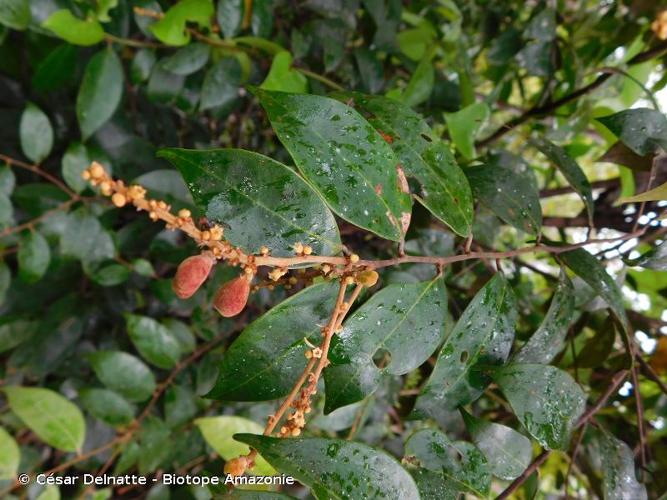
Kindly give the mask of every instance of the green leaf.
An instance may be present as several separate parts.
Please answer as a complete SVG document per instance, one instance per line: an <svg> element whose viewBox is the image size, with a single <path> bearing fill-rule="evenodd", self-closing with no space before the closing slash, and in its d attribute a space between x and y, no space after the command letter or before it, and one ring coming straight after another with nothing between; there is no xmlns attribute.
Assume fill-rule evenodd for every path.
<svg viewBox="0 0 667 500"><path fill-rule="evenodd" d="M132 61L130 72L130 80L134 83L141 83L147 81L149 78L156 61L156 55L154 50L145 48L137 51Z"/></svg>
<svg viewBox="0 0 667 500"><path fill-rule="evenodd" d="M113 391L107 389L95 388L84 388L79 391L79 398L83 407L95 417L114 427L122 426L128 424L133 420L135 413L135 407L120 395Z"/></svg>
<svg viewBox="0 0 667 500"><path fill-rule="evenodd" d="M81 131L84 140L88 138L111 118L120 103L123 91L123 81L124 77L121 62L112 48L105 48L93 56L86 67L83 79L77 96L76 109L77 117Z"/></svg>
<svg viewBox="0 0 667 500"><path fill-rule="evenodd" d="M408 106L415 106L429 99L433 89L435 78L435 71L431 59L431 55L426 55L417 66L401 96L401 100Z"/></svg>
<svg viewBox="0 0 667 500"><path fill-rule="evenodd" d="M406 176L415 178L421 187L413 196L432 213L459 235L466 236L470 233L473 216L473 202L471 190L465 175L454 159L446 145L440 141L421 116L402 103L382 96L373 96L350 92L342 92L332 95L337 99L348 102L364 115L373 126L388 140L399 159Z"/></svg>
<svg viewBox="0 0 667 500"><path fill-rule="evenodd" d="M48 54L45 58L40 61L33 74L31 83L34 89L40 92L47 92L53 90L59 89L72 81L76 75L77 61L80 49L67 43L63 43Z"/></svg>
<svg viewBox="0 0 667 500"><path fill-rule="evenodd" d="M583 200L587 210L590 225L593 226L594 201L590 184L581 168L577 163L564 149L541 137L537 137L531 140L531 144L544 154L548 159L556 165L567 180Z"/></svg>
<svg viewBox="0 0 667 500"><path fill-rule="evenodd" d="M34 500L60 500L61 498L60 491L58 486L52 484L48 484L39 494Z"/></svg>
<svg viewBox="0 0 667 500"><path fill-rule="evenodd" d="M600 473L603 479L602 488L604 499L622 499L645 500L647 496L646 487L637 480L635 472L634 454L631 448L624 442L616 438L604 429L589 426L586 432L588 439L587 448L594 470Z"/></svg>
<svg viewBox="0 0 667 500"><path fill-rule="evenodd" d="M86 355L100 381L107 387L133 402L141 402L151 397L156 386L154 375L148 367L138 358L128 353L117 351L98 351Z"/></svg>
<svg viewBox="0 0 667 500"><path fill-rule="evenodd" d="M653 201L658 201L667 200L667 182L657 187L634 196L624 197L619 200L620 203L627 203Z"/></svg>
<svg viewBox="0 0 667 500"><path fill-rule="evenodd" d="M248 453L250 449L247 445L235 440L233 436L239 433L244 433L261 434L264 430L263 426L253 421L246 418L235 416L216 416L214 417L205 417L197 419L194 422L202 434L206 442L225 460L229 460ZM275 475L275 469L268 464L260 455L255 462L255 466L249 471L256 475L266 476Z"/></svg>
<svg viewBox="0 0 667 500"><path fill-rule="evenodd" d="M62 176L68 186L78 193L81 193L88 185L87 181L82 178L82 172L89 167L92 160L85 145L78 142L73 142L68 147L62 158L61 165Z"/></svg>
<svg viewBox="0 0 667 500"><path fill-rule="evenodd" d="M39 322L20 319L16 319L11 317L7 317L0 320L0 353L7 351L25 342L34 336L37 331L39 326Z"/></svg>
<svg viewBox="0 0 667 500"><path fill-rule="evenodd" d="M434 477L443 482L445 490L461 493L470 493L481 498L486 498L490 487L491 477L486 459L480 450L470 443L461 441L453 442L443 433L438 430L430 429L422 429L412 434L405 443L405 452L408 462L413 463L415 458L422 469L436 473ZM457 498L456 494L451 498Z"/></svg>
<svg viewBox="0 0 667 500"><path fill-rule="evenodd" d="M14 220L13 215L13 207L11 199L6 195L0 192L0 230L11 226Z"/></svg>
<svg viewBox="0 0 667 500"><path fill-rule="evenodd" d="M103 229L98 218L89 214L82 210L78 210L67 216L66 225L60 240L60 247L62 255L73 257L81 261L85 264L93 264L104 260L113 258L115 254L115 249L113 241L107 231Z"/></svg>
<svg viewBox="0 0 667 500"><path fill-rule="evenodd" d="M667 242L664 241L636 259L631 259L624 261L631 266L637 266L660 271L667 271Z"/></svg>
<svg viewBox="0 0 667 500"><path fill-rule="evenodd" d="M44 388L22 387L13 386L2 389L6 395L10 409L41 439L51 446L64 451L80 451L84 441L85 431L85 422L82 414L78 407L58 393Z"/></svg>
<svg viewBox="0 0 667 500"><path fill-rule="evenodd" d="M561 272L559 282L546 315L541 325L513 358L514 363L539 363L548 364L563 350L568 330L574 320L575 312L575 297L574 288L570 280L565 273Z"/></svg>
<svg viewBox="0 0 667 500"><path fill-rule="evenodd" d="M31 20L30 4L28 0L0 0L0 24L16 30L25 30L28 26Z"/></svg>
<svg viewBox="0 0 667 500"><path fill-rule="evenodd" d="M0 427L0 480L10 479L14 479L17 474L20 462L20 451L18 445L14 439L4 428Z"/></svg>
<svg viewBox="0 0 667 500"><path fill-rule="evenodd" d="M264 156L249 151L230 149L204 151L177 149L164 149L159 151L158 156L166 158L178 168L190 189L196 204L206 215L209 221L225 224L225 239L249 252L257 253L262 246L268 247L275 256L294 255L293 245L298 242L311 245L315 254L330 255L340 251L341 244L335 219L322 200L305 181L284 165Z"/></svg>
<svg viewBox="0 0 667 500"><path fill-rule="evenodd" d="M206 72L202 88L199 107L200 111L218 107L228 108L235 103L239 97L239 88L242 77L242 69L237 59L230 57L226 57L221 59Z"/></svg>
<svg viewBox="0 0 667 500"><path fill-rule="evenodd" d="M39 232L31 231L20 240L17 257L19 266L19 275L22 280L27 283L34 283L40 280L44 275L49 265L51 258L51 254L49 245L46 239Z"/></svg>
<svg viewBox="0 0 667 500"><path fill-rule="evenodd" d="M129 279L131 271L126 265L115 263L111 263L94 270L90 275L92 281L102 286L107 287L116 286L125 282Z"/></svg>
<svg viewBox="0 0 667 500"><path fill-rule="evenodd" d="M475 296L463 313L442 347L433 371L417 400L415 410L417 414L433 415L445 409L452 410L476 400L490 381L484 370L490 366L502 364L507 358L514 339L514 326L517 312L514 293L506 279L500 274L496 274Z"/></svg>
<svg viewBox="0 0 667 500"><path fill-rule="evenodd" d="M269 72L260 87L266 90L299 93L305 93L308 89L308 79L301 73L292 68L292 55L287 51L281 51L274 56Z"/></svg>
<svg viewBox="0 0 667 500"><path fill-rule="evenodd" d="M313 438L301 438L285 439L249 434L236 434L234 438L253 447L273 466L279 471L292 476L305 485L309 487L316 498L370 498L374 497L411 499L420 498L414 481L395 459L384 452L359 443L337 439Z"/></svg>
<svg viewBox="0 0 667 500"><path fill-rule="evenodd" d="M444 337L447 306L446 290L440 278L428 282L389 285L376 294L362 306L346 321L342 332L333 337L329 359L333 365L325 369L326 395L325 413L329 413L335 409L361 400L375 392L383 375L404 375L421 365L435 350ZM385 354L390 355L390 361L380 369L374 362L375 357Z"/></svg>
<svg viewBox="0 0 667 500"><path fill-rule="evenodd" d="M490 472L501 479L512 480L521 475L531 462L532 454L532 446L530 440L522 434L509 427L477 418L461 409L461 413L467 429L471 436L473 442L485 457L488 463Z"/></svg>
<svg viewBox="0 0 667 500"><path fill-rule="evenodd" d="M521 159L507 152L502 152L490 155L484 165L467 168L465 172L475 197L504 222L530 234L539 234L542 223L542 214L537 183L534 173L528 165Z"/></svg>
<svg viewBox="0 0 667 500"><path fill-rule="evenodd" d="M594 368L599 366L609 359L614 347L616 336L616 331L612 320L608 318L597 331L594 336L588 339L576 356L576 364L577 368Z"/></svg>
<svg viewBox="0 0 667 500"><path fill-rule="evenodd" d="M53 144L53 130L46 114L38 107L32 103L28 103L21 117L19 128L21 148L26 157L35 163L39 163L47 157L51 151Z"/></svg>
<svg viewBox="0 0 667 500"><path fill-rule="evenodd" d="M634 152L641 156L656 152L660 148L667 149L667 120L661 112L646 108L634 108L596 119L606 127Z"/></svg>
<svg viewBox="0 0 667 500"><path fill-rule="evenodd" d="M581 388L568 373L550 365L532 364L518 364L514 363L497 369L493 375L494 380L498 385L526 430L546 449L568 449L572 431L578 420L584 414L586 398Z"/></svg>
<svg viewBox="0 0 667 500"><path fill-rule="evenodd" d="M583 248L579 248L571 251L565 252L559 254L559 259L576 274L586 282L600 296L604 299L622 325L624 329L628 329L628 322L623 303L623 296L618 286L615 281L607 272L601 263L596 258Z"/></svg>
<svg viewBox="0 0 667 500"><path fill-rule="evenodd" d="M130 314L126 314L126 325L130 338L142 357L152 364L160 368L168 369L173 367L178 361L181 355L180 345L170 330L153 319L149 317Z"/></svg>
<svg viewBox="0 0 667 500"><path fill-rule="evenodd" d="M4 261L0 261L0 306L5 302L6 295L11 283L11 272L8 267Z"/></svg>
<svg viewBox="0 0 667 500"><path fill-rule="evenodd" d="M191 22L197 24L199 28L209 28L214 12L214 8L211 0L181 0L170 8L159 21L151 25L149 29L160 41L169 45L179 46L186 45L190 40L190 34L186 29L186 23Z"/></svg>
<svg viewBox="0 0 667 500"><path fill-rule="evenodd" d="M96 20L83 20L76 17L67 8L53 12L42 24L43 27L48 29L53 32L57 36L74 45L88 46L97 44L103 40L105 36L104 31L100 23Z"/></svg>
<svg viewBox="0 0 667 500"><path fill-rule="evenodd" d="M476 157L474 142L477 133L484 123L490 117L490 109L486 103L481 102L472 104L454 113L445 113L445 119L449 134L456 148L464 158L471 160Z"/></svg>
<svg viewBox="0 0 667 500"><path fill-rule="evenodd" d="M390 147L367 121L351 108L333 99L314 95L292 94L255 89L256 94L267 113L273 127L281 141L292 156L301 173L318 191L337 214L352 223L385 238L396 241L401 239L406 229L403 224L409 221L411 206L409 195L403 192L396 168L399 162Z"/></svg>
<svg viewBox="0 0 667 500"><path fill-rule="evenodd" d="M9 166L2 166L0 169L0 194L3 194L9 197L12 193L16 184L16 179L14 174Z"/></svg>
<svg viewBox="0 0 667 500"><path fill-rule="evenodd" d="M164 60L163 68L172 73L179 75L188 75L194 73L204 67L208 61L211 51L210 46L203 43L193 43L179 49L175 53Z"/></svg>
<svg viewBox="0 0 667 500"><path fill-rule="evenodd" d="M243 2L242 0L218 0L216 12L216 19L225 38L232 38L240 31L244 11Z"/></svg>
<svg viewBox="0 0 667 500"><path fill-rule="evenodd" d="M187 423L195 416L198 410L197 403L195 399L195 395L189 387L184 385L173 385L167 389L164 399L164 412L166 424L171 427L177 427Z"/></svg>
<svg viewBox="0 0 667 500"><path fill-rule="evenodd" d="M308 347L304 340L308 338L313 342L319 342L321 338L320 325L325 324L332 312L338 288L335 283L326 282L313 285L275 306L262 316L248 325L237 339L231 345L223 358L217 383L206 398L236 401L258 401L275 399L288 394L307 362L304 354Z"/></svg>

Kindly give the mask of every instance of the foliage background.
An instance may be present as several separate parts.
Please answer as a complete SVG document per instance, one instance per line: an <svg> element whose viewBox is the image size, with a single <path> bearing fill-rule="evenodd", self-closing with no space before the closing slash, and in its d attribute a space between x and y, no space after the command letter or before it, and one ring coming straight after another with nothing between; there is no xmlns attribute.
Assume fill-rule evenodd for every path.
<svg viewBox="0 0 667 500"><path fill-rule="evenodd" d="M186 186L171 164L155 155L158 147L243 148L292 164L250 87L321 95L341 89L385 95L417 110L449 145L464 169L489 152L502 149L520 157L535 175L518 188L523 195L539 197L541 208L523 207L510 224L498 218L498 204L475 191L474 250L509 250L531 242L529 211L538 209L544 240L579 242L587 237L588 213L559 170L526 139L533 134L560 144L580 165L594 188L596 237L611 238L647 227L641 237L588 247L617 279L630 322L630 336L640 348L633 375L597 414L596 421L633 451L650 498L665 492L665 414L664 261L648 269L625 266L620 257L635 257L662 241L661 201L648 202L637 221L638 204L618 205L618 197L646 191L654 164L652 187L665 181L661 162L617 148L599 160L618 139L596 119L632 107L661 107L665 45L651 25L659 11L655 2L538 1L402 2L395 0L221 1L184 0L175 7L168 2L117 0L0 0L0 191L0 377L3 388L18 386L51 389L74 403L85 415L85 441L51 442L36 434L11 401L11 388L0 397L0 470L9 474L0 484L1 494L55 499L84 493L78 488L21 488L13 481L16 445L20 450L20 473L60 469L63 473L136 471L145 474L173 471L220 475L224 461L239 453L227 438L237 431L258 432L277 402L237 403L202 398L213 386L227 348L248 323L294 292L280 287L253 294L248 308L236 319L221 319L209 304L218 286L238 272L221 264L196 297L182 302L172 294L170 280L179 261L197 252L195 243L128 209L116 209L81 179L81 171L96 159L117 177L145 185L154 197L197 211ZM323 398L309 419L307 435L350 437L403 457L405 439L423 426L437 425L453 439L470 439L459 413L440 411L436 422L407 419L417 394L432 370L435 356L408 375L384 377L375 395L323 417ZM605 306L581 280L574 280L578 319L570 325L566 347L553 363L577 378L592 405L630 360L621 335L616 335ZM599 459L613 453L588 436L580 444L552 454L515 494L522 498L564 493L610 497L609 477L635 477L625 447L611 465ZM516 350L542 323L556 288L559 263L546 253L505 258L501 265L517 297ZM448 255L461 252L463 240L416 202L405 248L414 255ZM449 306L448 329L494 272L495 262L473 260L445 267ZM344 244L367 259L395 256L396 245L338 219ZM97 497L206 498L211 493L200 488L158 487L86 490L84 494ZM493 384L469 411L523 432L501 391ZM411 264L382 271L384 284L429 279L434 267ZM72 408L39 396L40 414L62 417L65 428L84 425ZM229 427L207 437L200 417L241 416L257 424L228 420ZM510 482L495 477L490 491L500 493ZM168 12L168 24L156 29L160 12Z"/></svg>

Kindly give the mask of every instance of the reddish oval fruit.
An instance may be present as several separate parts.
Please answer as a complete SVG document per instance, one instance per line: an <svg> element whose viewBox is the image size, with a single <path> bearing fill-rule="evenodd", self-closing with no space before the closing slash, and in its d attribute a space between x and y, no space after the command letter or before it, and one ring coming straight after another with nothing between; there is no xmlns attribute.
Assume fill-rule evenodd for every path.
<svg viewBox="0 0 667 500"><path fill-rule="evenodd" d="M240 313L246 305L250 290L250 281L244 277L239 277L224 284L218 291L214 299L213 305L223 317L233 317Z"/></svg>
<svg viewBox="0 0 667 500"><path fill-rule="evenodd" d="M209 255L203 254L192 256L187 258L179 265L172 283L172 289L179 298L186 299L190 297L197 291L207 278L215 261L215 259Z"/></svg>

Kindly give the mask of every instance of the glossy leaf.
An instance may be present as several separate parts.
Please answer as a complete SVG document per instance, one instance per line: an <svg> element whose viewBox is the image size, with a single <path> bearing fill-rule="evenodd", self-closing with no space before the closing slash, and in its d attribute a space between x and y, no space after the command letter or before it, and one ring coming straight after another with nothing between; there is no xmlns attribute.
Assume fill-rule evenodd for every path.
<svg viewBox="0 0 667 500"><path fill-rule="evenodd" d="M62 176L68 186L78 193L82 192L89 184L82 178L82 171L89 167L92 160L85 145L76 142L69 145L65 153L62 158Z"/></svg>
<svg viewBox="0 0 667 500"><path fill-rule="evenodd" d="M45 238L38 232L31 231L26 236L21 239L17 255L19 266L19 275L24 282L28 283L33 283L40 280L48 268L51 257L49 245Z"/></svg>
<svg viewBox="0 0 667 500"><path fill-rule="evenodd" d="M119 351L99 351L86 355L93 369L100 381L107 387L123 396L131 402L141 402L151 397L156 386L155 377L148 367L138 358L130 354Z"/></svg>
<svg viewBox="0 0 667 500"><path fill-rule="evenodd" d="M320 193L335 212L345 220L385 238L396 241L401 239L406 229L402 224L409 220L411 209L410 198L402 189L396 168L399 162L390 147L368 122L351 108L335 100L321 96L283 93L257 89L256 93L267 113L273 127L281 141L292 156L301 173Z"/></svg>
<svg viewBox="0 0 667 500"><path fill-rule="evenodd" d="M197 205L211 222L216 222L225 225L225 239L249 252L257 253L262 246L269 248L274 256L284 256L293 255L293 245L298 242L311 245L315 254L331 255L340 251L341 245L337 226L333 215L311 187L285 165L253 152L231 149L205 151L173 149L159 151L159 156L166 158L177 167L185 180Z"/></svg>
<svg viewBox="0 0 667 500"><path fill-rule="evenodd" d="M77 117L84 141L89 137L110 119L119 105L123 91L123 82L124 78L123 71L119 58L111 47L102 50L93 56L87 65L77 98L76 107Z"/></svg>
<svg viewBox="0 0 667 500"><path fill-rule="evenodd" d="M49 389L42 388L10 386L3 388L10 408L37 436L51 446L64 451L79 451L83 444L86 428L84 418L77 406L72 403L60 394Z"/></svg>
<svg viewBox="0 0 667 500"><path fill-rule="evenodd" d="M434 369L428 381L421 391L415 406L415 412L419 414L432 415L445 409L452 410L476 400L490 381L485 371L489 366L501 364L506 360L514 339L514 326L517 312L514 293L506 279L500 274L496 274L475 296L463 313L441 349Z"/></svg>
<svg viewBox="0 0 667 500"><path fill-rule="evenodd" d="M390 498L418 498L417 488L412 478L394 458L384 452L359 443L337 439L313 438L303 438L283 439L250 434L236 434L234 439L246 443L257 450L265 459L280 472L290 475L310 488L315 497L320 499L331 498L349 499L379 497Z"/></svg>
<svg viewBox="0 0 667 500"><path fill-rule="evenodd" d="M338 288L335 283L326 282L313 285L275 306L265 314L248 325L237 339L231 345L223 358L217 383L207 397L217 399L236 401L258 401L275 399L288 394L307 362L304 354L308 347L304 339L317 343L321 338L320 325L325 324L332 312Z"/></svg>
<svg viewBox="0 0 667 500"><path fill-rule="evenodd" d="M171 368L177 363L181 355L180 345L170 330L150 317L128 314L126 317L127 328L130 338L142 357L155 366L166 369Z"/></svg>
<svg viewBox="0 0 667 500"><path fill-rule="evenodd" d="M95 20L83 20L74 16L67 8L53 12L41 25L51 31L59 37L68 42L74 45L88 46L97 44L103 40L105 35L104 31L100 23Z"/></svg>
<svg viewBox="0 0 667 500"><path fill-rule="evenodd" d="M27 28L31 20L30 5L28 0L0 0L0 24L16 30L23 30Z"/></svg>
<svg viewBox="0 0 667 500"><path fill-rule="evenodd" d="M608 116L596 118L635 153L641 156L656 152L658 148L667 149L667 120L661 112L646 108L636 108L619 112Z"/></svg>
<svg viewBox="0 0 667 500"><path fill-rule="evenodd" d="M168 10L160 20L150 26L150 31L161 41L169 45L179 46L186 45L190 40L190 34L185 27L188 22L196 23L201 28L205 28L209 26L214 13L214 8L211 0L180 0Z"/></svg>
<svg viewBox="0 0 667 500"><path fill-rule="evenodd" d="M253 421L246 418L235 416L215 416L196 419L194 423L200 431L208 444L225 460L229 460L248 453L250 448L247 445L235 440L233 436L239 433L248 433L261 434L264 430L263 426ZM255 461L255 465L249 472L258 475L275 475L275 469L268 464L260 455Z"/></svg>
<svg viewBox="0 0 667 500"><path fill-rule="evenodd" d="M113 426L122 426L130 423L134 417L135 411L134 406L118 394L108 389L94 388L84 388L79 391L79 397L84 408L97 418Z"/></svg>
<svg viewBox="0 0 667 500"><path fill-rule="evenodd" d="M287 51L281 51L274 56L269 72L260 87L266 90L299 93L305 93L308 89L308 83L307 79L303 74L292 68L292 55Z"/></svg>
<svg viewBox="0 0 667 500"><path fill-rule="evenodd" d="M445 118L447 125L449 134L456 148L466 159L470 160L476 157L474 142L477 133L481 127L488 118L490 114L490 109L486 103L481 102L472 104L454 113L446 113Z"/></svg>
<svg viewBox="0 0 667 500"><path fill-rule="evenodd" d="M244 11L243 4L243 0L218 0L216 11L217 21L225 38L231 38L235 36L240 29Z"/></svg>
<svg viewBox="0 0 667 500"><path fill-rule="evenodd" d="M553 366L536 364L513 364L496 369L493 377L512 407L519 420L530 434L546 449L567 450L573 428L585 410L586 397L581 388L569 374Z"/></svg>
<svg viewBox="0 0 667 500"><path fill-rule="evenodd" d="M563 350L568 331L575 317L575 295L572 283L565 273L561 272L559 282L546 315L540 326L514 357L513 361L519 363L537 363L548 364Z"/></svg>
<svg viewBox="0 0 667 500"><path fill-rule="evenodd" d="M67 216L66 225L60 241L60 248L62 255L75 258L86 264L93 264L104 260L113 258L115 254L114 244L109 233L102 227L98 218L81 210L72 213Z"/></svg>
<svg viewBox="0 0 667 500"><path fill-rule="evenodd" d="M335 409L361 400L374 393L384 375L402 375L418 367L430 356L440 343L444 334L447 303L446 291L440 278L428 282L389 285L377 293L346 320L343 330L333 338L329 358L332 364L325 370L326 394L325 412L329 413ZM389 363L378 369L373 359L382 352L389 356Z"/></svg>
<svg viewBox="0 0 667 500"><path fill-rule="evenodd" d="M19 128L21 147L24 154L34 163L39 163L47 157L51 151L53 144L53 130L46 114L38 107L32 103L28 103L21 117Z"/></svg>
<svg viewBox="0 0 667 500"><path fill-rule="evenodd" d="M628 445L601 428L589 427L586 432L589 439L588 450L594 468L602 474L602 489L605 500L627 499L640 500L647 499L646 487L636 479L634 453Z"/></svg>
<svg viewBox="0 0 667 500"><path fill-rule="evenodd" d="M206 72L202 88L199 107L200 111L218 107L226 107L231 105L239 98L239 88L242 77L242 70L239 63L236 59L229 57L221 59Z"/></svg>
<svg viewBox="0 0 667 500"><path fill-rule="evenodd" d="M470 443L461 441L453 442L443 433L438 430L430 429L423 429L412 434L405 443L405 452L409 462L414 463L414 458L422 468L435 473L437 478L443 481L447 490L452 490L458 493L471 493L476 496L482 498L486 497L490 487L491 477L486 459L480 450Z"/></svg>
<svg viewBox="0 0 667 500"><path fill-rule="evenodd" d="M624 307L622 294L616 282L607 272L598 259L582 248L559 254L559 259L563 261L569 268L595 290L595 292L605 300L625 329L628 327L628 322Z"/></svg>
<svg viewBox="0 0 667 500"><path fill-rule="evenodd" d="M539 234L542 222L542 215L536 179L534 174L524 161L509 153L503 153L490 155L486 164L465 169L465 171L475 196L485 206L506 223L511 225L530 234Z"/></svg>
<svg viewBox="0 0 667 500"><path fill-rule="evenodd" d="M461 411L466 427L471 436L473 442L486 458L490 472L501 479L512 480L521 475L531 462L532 454L532 445L528 438L511 428L507 426L477 418L462 410Z"/></svg>
<svg viewBox="0 0 667 500"><path fill-rule="evenodd" d="M178 50L172 55L165 59L163 66L169 72L179 75L188 75L194 73L204 67L208 61L211 50L209 45L202 43L192 43Z"/></svg>
<svg viewBox="0 0 667 500"><path fill-rule="evenodd" d="M62 88L76 77L76 69L79 52L78 48L67 43L63 43L48 54L39 64L36 68L31 82L33 87L40 92L45 92Z"/></svg>
<svg viewBox="0 0 667 500"><path fill-rule="evenodd" d="M430 212L441 220L459 235L466 236L470 233L473 216L473 205L472 194L467 179L444 143L440 142L422 117L405 105L395 100L380 96L372 96L351 92L343 92L332 95L343 102L349 102L368 119L371 124L384 136L394 150L407 177L416 179L421 187L413 194Z"/></svg>
<svg viewBox="0 0 667 500"><path fill-rule="evenodd" d="M667 200L667 183L664 183L655 188L649 190L634 196L621 198L619 201L621 203L625 203L653 201L658 201Z"/></svg>
<svg viewBox="0 0 667 500"><path fill-rule="evenodd" d="M537 137L531 140L532 144L557 166L563 175L583 200L587 211L590 225L592 226L593 222L594 202L591 186L589 182L581 168L577 163L564 149L541 137Z"/></svg>
<svg viewBox="0 0 667 500"><path fill-rule="evenodd" d="M18 471L20 460L20 450L14 438L2 427L0 427L0 480L10 479L14 479Z"/></svg>

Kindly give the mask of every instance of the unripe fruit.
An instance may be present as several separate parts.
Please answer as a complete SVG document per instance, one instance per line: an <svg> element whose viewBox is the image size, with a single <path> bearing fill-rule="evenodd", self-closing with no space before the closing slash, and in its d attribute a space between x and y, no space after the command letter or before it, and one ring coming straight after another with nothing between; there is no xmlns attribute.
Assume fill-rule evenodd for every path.
<svg viewBox="0 0 667 500"><path fill-rule="evenodd" d="M364 286L369 288L373 286L377 283L379 276L377 272L373 270L369 270L361 272L357 276L357 282Z"/></svg>
<svg viewBox="0 0 667 500"><path fill-rule="evenodd" d="M232 317L237 315L245 308L248 298L250 290L250 282L245 277L241 276L224 284L216 294L213 305L223 317Z"/></svg>
<svg viewBox="0 0 667 500"><path fill-rule="evenodd" d="M178 267L176 274L172 282L172 288L177 296L182 299L186 299L190 297L197 291L207 278L215 261L213 257L207 254L201 254L186 258Z"/></svg>

